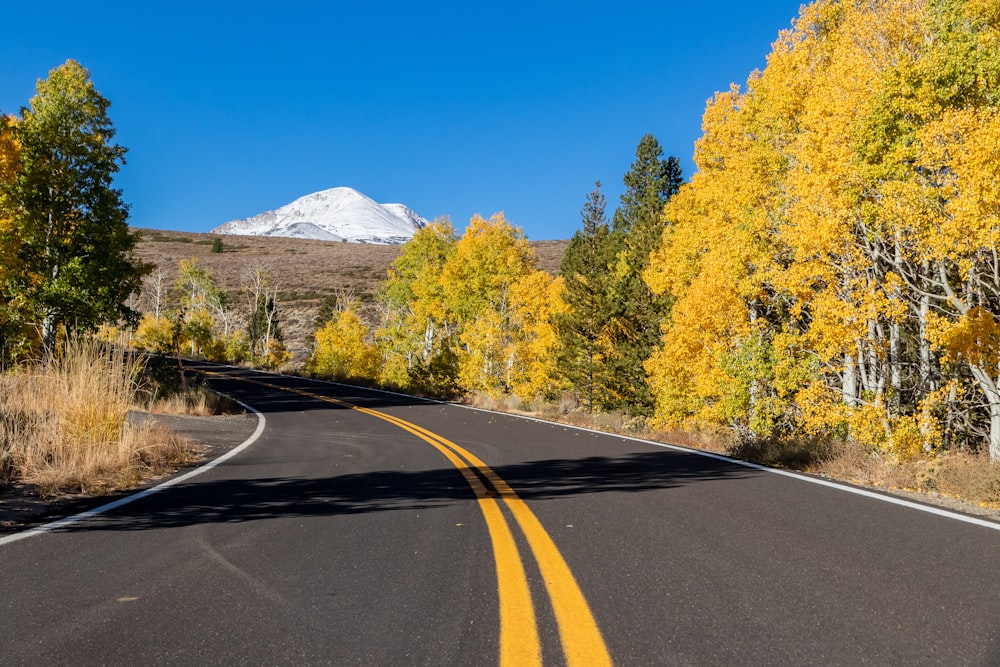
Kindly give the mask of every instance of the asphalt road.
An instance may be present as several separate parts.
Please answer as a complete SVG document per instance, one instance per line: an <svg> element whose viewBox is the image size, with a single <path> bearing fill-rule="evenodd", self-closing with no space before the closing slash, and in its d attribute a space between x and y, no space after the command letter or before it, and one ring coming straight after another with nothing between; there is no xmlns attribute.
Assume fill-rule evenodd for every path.
<svg viewBox="0 0 1000 667"><path fill-rule="evenodd" d="M24 539L0 541L0 664L237 664L464 665L526 664L713 665L895 664L1000 665L1000 529L980 519L972 522L678 449L449 405L294 378L217 368L240 379L212 376L214 385L260 411L267 422L256 440L216 467L121 507Z"/></svg>

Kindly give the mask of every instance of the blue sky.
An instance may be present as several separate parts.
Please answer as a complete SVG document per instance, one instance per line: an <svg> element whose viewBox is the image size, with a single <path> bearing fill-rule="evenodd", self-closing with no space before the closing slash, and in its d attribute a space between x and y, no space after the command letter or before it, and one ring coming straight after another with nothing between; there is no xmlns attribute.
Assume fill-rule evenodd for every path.
<svg viewBox="0 0 1000 667"><path fill-rule="evenodd" d="M686 179L694 170L692 154L706 100L764 65L771 43L798 13L799 2L567 2L201 2L58 2L8 2L3 10L4 35L0 42L0 112L15 113L30 100L37 80L70 57L87 67L98 90L111 101L110 114L129 159L116 181L131 205L133 226L204 232L226 221L275 208L305 194L335 186L352 186L378 201L405 203L427 219L447 214L461 230L473 214L502 211L533 240L568 238L580 225L580 210L596 179L602 181L610 215L622 191L622 181L642 134L653 133L668 154L681 159Z"/></svg>

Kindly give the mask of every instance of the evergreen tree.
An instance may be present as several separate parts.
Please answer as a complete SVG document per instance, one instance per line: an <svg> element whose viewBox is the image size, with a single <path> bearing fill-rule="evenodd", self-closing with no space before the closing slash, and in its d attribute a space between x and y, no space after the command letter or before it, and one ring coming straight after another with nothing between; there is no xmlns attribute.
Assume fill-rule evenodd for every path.
<svg viewBox="0 0 1000 667"><path fill-rule="evenodd" d="M622 409L638 414L649 414L653 406L653 398L648 385L643 364L651 355L659 340L661 322L669 315L670 303L667 298L653 294L641 276L649 265L650 253L659 246L666 223L663 212L667 201L679 190L682 180L679 160L674 157L662 158L663 151L658 142L650 133L639 141L634 162L624 177L626 188L612 222L611 243L614 255L608 292L612 307L607 332L607 356L605 360L609 377L608 400L604 407Z"/></svg>
<svg viewBox="0 0 1000 667"><path fill-rule="evenodd" d="M19 257L23 265L13 290L28 306L40 328L43 347L51 351L59 328L91 329L102 322L137 319L137 314L125 304L128 297L140 288L143 268L131 255L138 239L128 228L128 206L122 201L121 192L113 187L113 178L124 162L126 149L113 142L115 130L107 114L109 103L94 87L86 70L71 59L38 82L37 90L15 131L20 144L19 173L14 181L5 187L5 198L13 214L10 227L20 242Z"/></svg>
<svg viewBox="0 0 1000 667"><path fill-rule="evenodd" d="M607 289L610 257L610 230L605 213L606 203L598 180L581 211L582 229L576 232L570 242L560 267L560 272L565 282L564 296L568 310L557 319L557 328L561 350L560 366L571 388L579 394L584 404L591 410L608 402L603 389L606 384L603 341L610 314Z"/></svg>

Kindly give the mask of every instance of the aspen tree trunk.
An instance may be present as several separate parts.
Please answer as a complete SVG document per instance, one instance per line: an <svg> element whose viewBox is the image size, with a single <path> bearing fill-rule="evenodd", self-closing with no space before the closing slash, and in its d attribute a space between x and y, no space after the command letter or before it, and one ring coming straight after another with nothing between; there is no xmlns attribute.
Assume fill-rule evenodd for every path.
<svg viewBox="0 0 1000 667"><path fill-rule="evenodd" d="M158 320L161 315L161 311L164 291L164 272L158 268L151 282L152 282L154 305L154 315Z"/></svg>
<svg viewBox="0 0 1000 667"><path fill-rule="evenodd" d="M759 397L760 391L757 377L751 377L749 387L749 400L748 425L754 423L759 403ZM751 326L751 331L758 317L756 301L752 301L748 309L749 319Z"/></svg>
<svg viewBox="0 0 1000 667"><path fill-rule="evenodd" d="M890 413L894 416L898 415L901 402L902 376L901 347L901 326L897 321L889 324L889 350L890 392L889 403Z"/></svg>
<svg viewBox="0 0 1000 667"><path fill-rule="evenodd" d="M432 320L428 319L425 327L424 340L423 359L426 360L430 356L433 349L433 342L435 334L435 329Z"/></svg>
<svg viewBox="0 0 1000 667"><path fill-rule="evenodd" d="M51 357L55 350L57 322L55 315L52 311L47 311L42 320L41 329L41 335L43 350L46 357ZM51 264L51 279L54 284L59 277L59 263L54 256L55 251L53 247L54 219L50 210L48 216L48 223L46 229L45 256ZM53 197L52 189L50 186L48 196Z"/></svg>
<svg viewBox="0 0 1000 667"><path fill-rule="evenodd" d="M928 325L930 313L931 301L930 290L932 289L931 266L926 260L921 266L920 283L921 292L918 308L918 343L919 347L918 356L918 375L922 397L937 389L937 375L933 366L932 348L928 336Z"/></svg>
<svg viewBox="0 0 1000 667"><path fill-rule="evenodd" d="M874 385L873 390L875 396L880 398L884 396L884 392L886 387L886 371L884 364L880 363L878 352L879 347L886 338L880 322L876 319L869 320L869 351L870 359L869 364L872 372Z"/></svg>
<svg viewBox="0 0 1000 667"><path fill-rule="evenodd" d="M857 364L853 355L849 354L844 354L844 370L842 384L842 399L845 404L850 407L857 407L858 403L858 371Z"/></svg>
<svg viewBox="0 0 1000 667"><path fill-rule="evenodd" d="M273 296L269 298L265 289L265 305L266 325L264 345L263 353L267 356L270 345L271 339L274 334L275 322L277 315L277 287L275 287Z"/></svg>
<svg viewBox="0 0 1000 667"><path fill-rule="evenodd" d="M990 420L989 456L992 463L1000 462L1000 395L995 378L979 366L970 365L972 373L984 394L988 403Z"/></svg>
<svg viewBox="0 0 1000 667"><path fill-rule="evenodd" d="M901 324L894 318L889 324L889 380L890 386L889 409L892 416L898 415L901 403L902 377L902 357ZM903 263L898 233L894 245L894 267L896 271L903 272L901 267ZM900 302L902 297L897 286L889 295L891 302Z"/></svg>
<svg viewBox="0 0 1000 667"><path fill-rule="evenodd" d="M866 348L863 341L858 341L858 351L857 364L858 378L862 391L869 392L873 386L873 384L870 379L870 375L867 362L868 357Z"/></svg>
<svg viewBox="0 0 1000 667"><path fill-rule="evenodd" d="M930 310L930 296L925 294L920 297L919 310L919 367L918 372L921 392L925 394L935 390L932 364L931 345L927 336L927 327Z"/></svg>

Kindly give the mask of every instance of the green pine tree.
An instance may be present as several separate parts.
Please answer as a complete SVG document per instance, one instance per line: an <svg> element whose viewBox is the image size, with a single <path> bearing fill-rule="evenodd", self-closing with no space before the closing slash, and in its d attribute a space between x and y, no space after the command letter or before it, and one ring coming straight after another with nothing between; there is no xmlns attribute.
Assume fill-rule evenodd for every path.
<svg viewBox="0 0 1000 667"><path fill-rule="evenodd" d="M93 86L88 71L71 59L40 80L29 107L23 109L17 135L21 145L19 174L4 194L14 213L11 227L20 242L19 255L24 267L13 290L29 307L40 329L43 348L52 351L59 328L89 330L104 322L137 319L137 314L125 304L128 297L139 289L144 269L132 255L138 238L128 228L128 207L122 200L121 191L113 187L113 178L123 164L126 149L113 142L115 130L107 114L109 103Z"/></svg>
<svg viewBox="0 0 1000 667"><path fill-rule="evenodd" d="M653 294L642 278L642 274L649 264L650 252L658 246L667 223L663 213L665 204L678 190L683 182L679 160L674 157L662 158L663 152L658 142L650 133L639 141L634 162L624 177L626 188L612 221L611 240L614 255L608 290L608 295L612 305L607 331L607 352L605 360L609 376L607 408L621 409L637 414L649 414L653 407L653 399L647 383L643 362L648 359L660 339L660 323L669 316L670 304L669 299Z"/></svg>
<svg viewBox="0 0 1000 667"><path fill-rule="evenodd" d="M610 314L608 299L608 276L610 257L610 229L605 214L606 203L598 180L593 191L589 194L582 212L582 229L576 232L570 242L560 267L560 272L565 282L565 298L569 308L556 322L561 347L560 366L567 381L590 411L608 403L604 388L606 384L603 341Z"/></svg>

